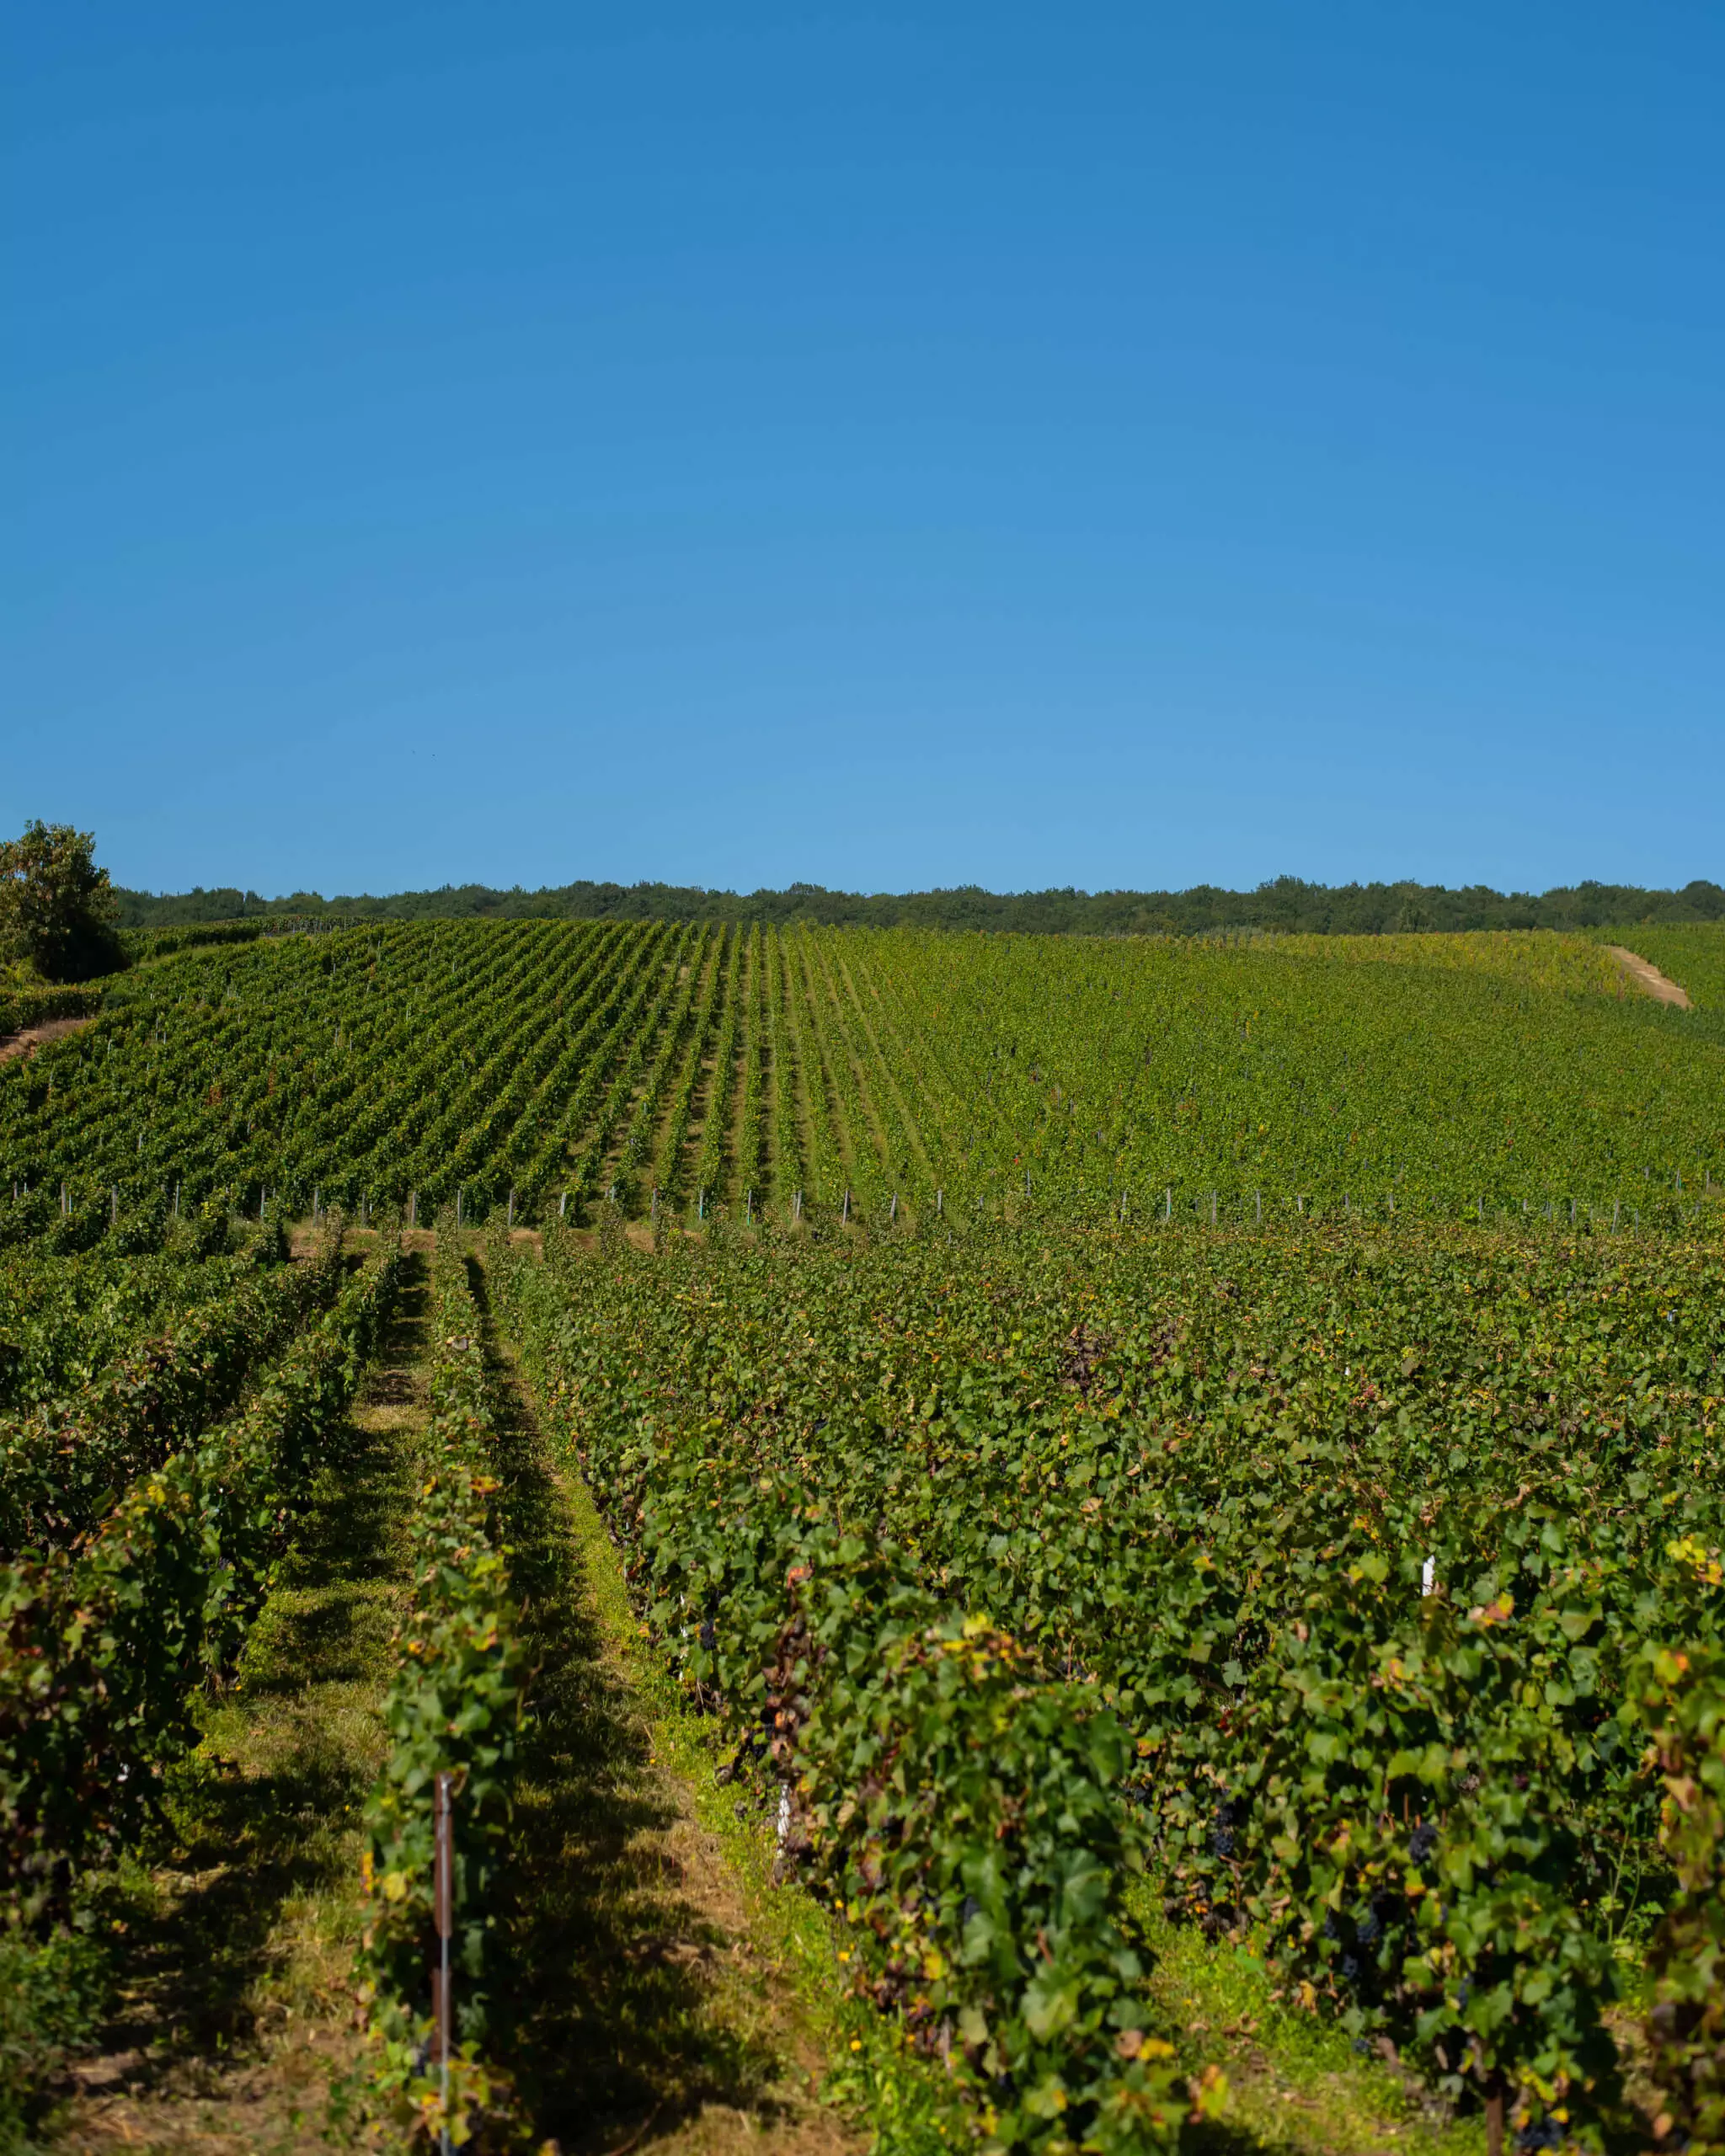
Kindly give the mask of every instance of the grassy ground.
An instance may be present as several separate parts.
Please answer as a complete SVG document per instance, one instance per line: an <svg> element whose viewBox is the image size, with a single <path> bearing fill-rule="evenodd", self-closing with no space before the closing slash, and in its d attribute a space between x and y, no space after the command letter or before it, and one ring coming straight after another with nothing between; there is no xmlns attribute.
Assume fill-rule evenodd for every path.
<svg viewBox="0 0 1725 2156"><path fill-rule="evenodd" d="M1194 2135L1194 2146L1209 2152L1285 2151L1306 2156L1374 2156L1374 2152L1401 2152L1402 2156L1476 2156L1485 2146L1482 2120L1454 2121L1445 2105L1380 2057L1357 2056L1343 2031L1278 2002L1262 1964L1247 1952L1224 1943L1211 1947L1193 1928L1172 1925L1161 1914L1158 1884L1150 1878L1135 1887L1130 1906L1155 1959L1149 1988L1159 2022L1192 2066L1219 2063L1228 2076L1229 2100L1223 2118Z"/></svg>

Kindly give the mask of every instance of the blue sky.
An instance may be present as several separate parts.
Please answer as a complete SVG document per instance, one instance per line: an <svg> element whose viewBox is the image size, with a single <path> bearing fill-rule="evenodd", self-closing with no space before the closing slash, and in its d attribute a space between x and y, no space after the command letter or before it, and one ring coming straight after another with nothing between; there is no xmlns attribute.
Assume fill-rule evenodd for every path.
<svg viewBox="0 0 1725 2156"><path fill-rule="evenodd" d="M1543 886L1587 875L1662 884L1725 873L1725 13L1703 5L1358 5L680 7L299 2L291 9L62 0L10 17L1 96L0 822L35 814L94 827L117 881L161 889L234 881L266 892L645 877L728 885L1163 887L1296 874Z"/></svg>

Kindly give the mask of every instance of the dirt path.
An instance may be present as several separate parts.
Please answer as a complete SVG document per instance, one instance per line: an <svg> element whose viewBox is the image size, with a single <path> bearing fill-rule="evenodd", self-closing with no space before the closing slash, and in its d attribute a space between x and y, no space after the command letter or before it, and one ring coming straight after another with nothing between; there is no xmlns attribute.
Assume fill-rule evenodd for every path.
<svg viewBox="0 0 1725 2156"><path fill-rule="evenodd" d="M37 1046L93 1025L97 1022L94 1015L51 1020L0 1038L0 1062L23 1056Z"/></svg>
<svg viewBox="0 0 1725 2156"><path fill-rule="evenodd" d="M1642 991L1660 1002L1686 1010L1691 1007L1690 997L1680 986L1632 950L1621 946L1608 946L1605 947Z"/></svg>

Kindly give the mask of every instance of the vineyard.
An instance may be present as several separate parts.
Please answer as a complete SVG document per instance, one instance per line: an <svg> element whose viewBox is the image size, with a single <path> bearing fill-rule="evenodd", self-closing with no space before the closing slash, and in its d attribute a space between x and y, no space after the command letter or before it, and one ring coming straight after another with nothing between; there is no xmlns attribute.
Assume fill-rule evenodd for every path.
<svg viewBox="0 0 1725 2156"><path fill-rule="evenodd" d="M1599 944L1557 935L1277 939L1235 945L528 922L357 929L172 953L115 979L101 1022L8 1070L0 1091L0 1240L39 1237L74 1249L141 1217L166 1221L211 1199L254 1219L399 1212L416 1223L452 1204L462 1223L585 1219L595 1204L702 1225L710 1209L891 1229L954 1219L1244 1222L1303 1218L1557 1219L1674 1227L1692 1221L1725 1166L1725 1037L1710 1008L1725 938L1717 928L1662 931L1698 981L1697 1011L1669 1014L1635 994Z"/></svg>
<svg viewBox="0 0 1725 2156"><path fill-rule="evenodd" d="M701 924L404 923L165 947L96 990L101 1015L0 1072L0 1956L49 1956L150 1838L232 1694L318 1503L341 1495L343 1422L404 1310L424 1307L419 1406L390 1439L411 1490L348 1840L355 1903L343 2010L359 2047L347 2116L382 2140L653 2142L695 2098L553 2100L523 1884L553 1738L547 1588L532 1567L554 1488L597 1507L638 1642L786 1894L813 1906L853 2053L886 2043L925 2107L845 2099L883 2147L1096 2151L1300 2143L1241 2109L1242 2049L1169 2012L1157 1940L1248 1972L1285 2024L1331 2031L1405 2132L1461 2148L1725 2150L1725 931L1671 926L1634 941L1691 995L1686 1011L1638 995L1603 939L1546 934L1104 941ZM0 2124L35 2117L0 2013Z"/></svg>
<svg viewBox="0 0 1725 2156"><path fill-rule="evenodd" d="M1617 2095L1620 2061L1606 2023L1632 1970L1648 1969L1668 2070L1712 2087L1719 2029L1696 2041L1671 2007L1695 1982L1685 1940L1719 1935L1718 1810L1703 1861L1685 1860L1680 1831L1720 1771L1722 1260L1714 1245L1535 1246L1453 1231L1414 1249L1340 1233L1268 1237L1180 1232L1103 1245L985 1234L976 1246L863 1253L809 1246L593 1265L572 1250L514 1270L521 1323L560 1422L617 1528L644 1609L745 1758L772 1762L789 1792L786 1845L854 1929L874 1994L1017 2097L1007 2139L1075 2113L1103 2146L1130 2121L1175 2116L1133 1999L1122 1903L1133 1860L1154 1863L1170 1907L1215 1938L1252 1941L1290 1994L1486 2105L1508 2105L1529 2146L1583 2138ZM1650 1738L1674 1752L1665 1781L1647 1769Z"/></svg>

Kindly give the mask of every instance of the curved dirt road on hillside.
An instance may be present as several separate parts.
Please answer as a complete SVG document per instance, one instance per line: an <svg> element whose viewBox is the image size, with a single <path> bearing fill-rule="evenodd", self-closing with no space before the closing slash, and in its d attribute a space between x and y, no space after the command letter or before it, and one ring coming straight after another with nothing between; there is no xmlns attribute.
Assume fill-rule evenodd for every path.
<svg viewBox="0 0 1725 2156"><path fill-rule="evenodd" d="M1610 946L1605 947L1642 991L1665 1004L1685 1009L1691 1008L1690 1001L1685 991L1648 962L1625 947Z"/></svg>
<svg viewBox="0 0 1725 2156"><path fill-rule="evenodd" d="M51 1020L10 1035L0 1036L0 1062L25 1054L36 1045L83 1028L95 1022L93 1016Z"/></svg>

